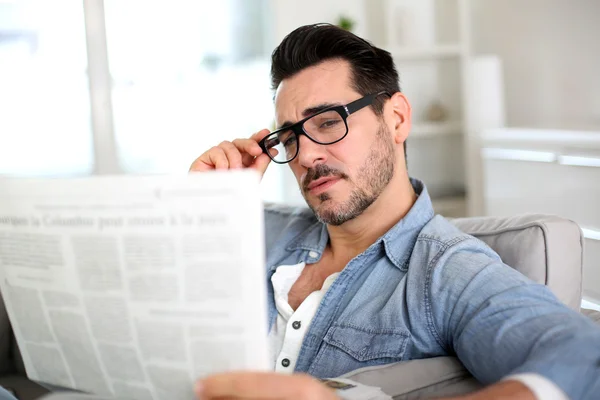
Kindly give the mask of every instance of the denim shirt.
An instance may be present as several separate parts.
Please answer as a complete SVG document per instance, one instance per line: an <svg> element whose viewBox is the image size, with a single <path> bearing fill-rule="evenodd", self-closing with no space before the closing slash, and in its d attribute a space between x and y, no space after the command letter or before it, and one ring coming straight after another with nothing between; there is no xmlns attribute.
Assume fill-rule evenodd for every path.
<svg viewBox="0 0 600 400"><path fill-rule="evenodd" d="M416 180L410 180L419 197L406 216L367 249L349 262L324 296L301 347L295 371L308 373L317 377L335 377L356 369L407 360L451 355L457 356L474 377L484 384L489 384L509 375L524 373L540 374L555 383L573 400L600 397L600 329L592 321L563 305L545 286L535 283L503 263L497 254L481 241L460 231L443 217L434 215L431 200L424 185ZM296 264L303 261L309 264L319 260L328 242L328 231L309 209L270 205L265 208L268 301L270 327L277 317L270 278L278 266Z"/></svg>

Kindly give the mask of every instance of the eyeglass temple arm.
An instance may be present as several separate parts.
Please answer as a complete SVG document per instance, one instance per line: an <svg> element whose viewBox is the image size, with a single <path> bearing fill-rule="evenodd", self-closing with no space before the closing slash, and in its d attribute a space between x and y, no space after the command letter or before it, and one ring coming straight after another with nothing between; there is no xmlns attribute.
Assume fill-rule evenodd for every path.
<svg viewBox="0 0 600 400"><path fill-rule="evenodd" d="M373 103L376 97L384 94L391 98L391 95L386 91L380 91L382 92L375 93L364 97L348 104L345 108L347 115L349 115Z"/></svg>

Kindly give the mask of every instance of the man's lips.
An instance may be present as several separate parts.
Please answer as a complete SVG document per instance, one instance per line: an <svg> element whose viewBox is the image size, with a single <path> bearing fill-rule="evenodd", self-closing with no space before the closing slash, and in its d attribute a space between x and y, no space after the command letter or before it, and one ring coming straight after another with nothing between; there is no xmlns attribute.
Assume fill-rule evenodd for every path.
<svg viewBox="0 0 600 400"><path fill-rule="evenodd" d="M307 187L308 191L312 194L318 194L326 190L342 178L333 176L331 177L324 177L316 180L310 183Z"/></svg>

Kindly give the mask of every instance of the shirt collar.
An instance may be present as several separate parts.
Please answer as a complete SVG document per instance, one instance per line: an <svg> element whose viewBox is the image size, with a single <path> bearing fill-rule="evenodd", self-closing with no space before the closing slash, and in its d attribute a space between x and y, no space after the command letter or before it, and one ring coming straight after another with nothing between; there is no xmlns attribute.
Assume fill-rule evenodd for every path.
<svg viewBox="0 0 600 400"><path fill-rule="evenodd" d="M418 197L416 201L406 215L388 231L374 243L371 247L378 245L383 244L387 256L392 263L399 269L406 269L411 253L417 239L418 235L425 225L433 218L434 214L432 203L426 187L420 180L411 178L410 181ZM316 252L318 256L313 258L313 262L320 259L329 239L326 225L320 222L315 219L315 223L305 230L299 235L287 246L286 250L290 251L301 250L306 250L312 252Z"/></svg>
<svg viewBox="0 0 600 400"><path fill-rule="evenodd" d="M378 240L383 242L387 256L397 268L404 270L408 268L408 263L419 234L424 227L434 216L434 212L432 203L426 187L421 181L411 178L411 183L418 197L416 201L406 215Z"/></svg>

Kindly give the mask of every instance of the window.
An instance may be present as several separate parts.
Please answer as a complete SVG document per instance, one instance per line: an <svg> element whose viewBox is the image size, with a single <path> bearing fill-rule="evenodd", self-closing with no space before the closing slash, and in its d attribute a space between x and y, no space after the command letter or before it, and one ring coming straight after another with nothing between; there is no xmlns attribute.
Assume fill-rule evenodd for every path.
<svg viewBox="0 0 600 400"><path fill-rule="evenodd" d="M0 2L0 137L0 175L69 176L91 174L99 164L112 173L184 173L194 159L209 148L225 140L248 136L261 129L272 127L274 114L269 77L269 55L272 47L269 43L267 0L226 0L215 2L172 0L151 1L133 0L53 1L36 0ZM105 51L94 47L106 44L108 59L100 57L111 74L102 82L87 68L86 23L92 61ZM266 200L282 201L281 169L271 168L262 183ZM90 101L97 98L98 91L110 93L111 113L97 112L107 104ZM91 113L104 119L99 125L107 129L92 129Z"/></svg>
<svg viewBox="0 0 600 400"><path fill-rule="evenodd" d="M265 43L262 1L230 0L215 2L161 1L156 2L105 0L106 24L110 68L113 79L113 101L115 137L124 172L164 172L185 171L193 160L204 151L222 141L247 136L270 125L273 118L272 94L269 88L269 61Z"/></svg>
<svg viewBox="0 0 600 400"><path fill-rule="evenodd" d="M93 165L88 86L86 72L87 67L82 3L65 0L45 1L28 1L0 2L0 175L72 176L90 173Z"/></svg>

